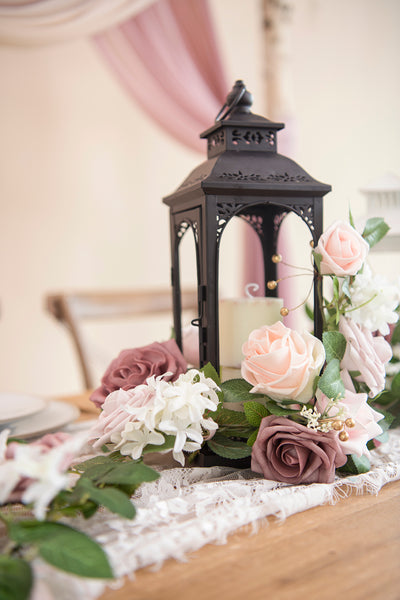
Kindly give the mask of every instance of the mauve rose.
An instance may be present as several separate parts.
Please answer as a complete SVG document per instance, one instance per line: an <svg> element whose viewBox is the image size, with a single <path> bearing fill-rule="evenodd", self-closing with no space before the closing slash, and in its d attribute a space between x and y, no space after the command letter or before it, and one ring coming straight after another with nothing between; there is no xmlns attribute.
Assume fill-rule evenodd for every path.
<svg viewBox="0 0 400 600"><path fill-rule="evenodd" d="M251 465L252 470L262 474L267 479L294 484L317 483L330 483L334 480L335 469L345 464L348 459L338 443L337 432L324 433L310 429L285 417L269 416L262 419L259 431L252 450Z"/></svg>
<svg viewBox="0 0 400 600"><path fill-rule="evenodd" d="M173 338L165 342L155 342L149 345L133 349L124 350L110 364L102 378L100 387L93 392L90 398L97 406L101 407L105 399L110 393L119 389L128 390L145 383L146 379L152 375L157 376L170 372L163 380L168 381L174 381L187 370L187 363Z"/></svg>
<svg viewBox="0 0 400 600"><path fill-rule="evenodd" d="M262 393L277 401L285 399L291 399L297 402L305 403L311 400L315 378L320 372L325 360L325 352L322 342L307 332L299 333L288 328L279 321L271 326L264 326L250 333L248 340L243 346L242 351L245 356L241 369L242 377L253 386L251 393Z"/></svg>
<svg viewBox="0 0 400 600"><path fill-rule="evenodd" d="M319 268L321 275L330 274L340 276L355 275L361 267L369 251L369 245L364 239L352 226L345 222L341 221L336 221L320 236L315 252L321 255L322 259Z"/></svg>
<svg viewBox="0 0 400 600"><path fill-rule="evenodd" d="M384 389L386 376L385 365L392 357L392 350L390 344L385 340L383 336L373 336L369 330L355 322L351 319L341 316L339 322L339 330L344 336L347 342L345 354L341 362L341 368L348 371L359 371L360 375L355 378L357 381L366 383L370 390L369 396L374 397Z"/></svg>

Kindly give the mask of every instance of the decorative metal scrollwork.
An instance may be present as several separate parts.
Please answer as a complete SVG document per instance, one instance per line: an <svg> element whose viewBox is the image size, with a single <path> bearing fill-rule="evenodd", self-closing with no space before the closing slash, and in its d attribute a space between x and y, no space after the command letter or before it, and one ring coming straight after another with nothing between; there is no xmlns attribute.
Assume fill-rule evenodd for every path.
<svg viewBox="0 0 400 600"><path fill-rule="evenodd" d="M241 142L247 145L258 145L264 142L266 142L269 146L274 147L276 142L276 137L274 131L264 130L265 131L255 130L248 130L244 132L236 129L232 131L232 140L233 144L237 144Z"/></svg>
<svg viewBox="0 0 400 600"><path fill-rule="evenodd" d="M283 183L297 183L310 181L310 179L304 175L290 175L286 172L282 174L271 174L264 176L260 174L254 173L246 174L239 170L236 172L231 173L223 172L219 177L222 179L228 179L238 181L251 181L260 182Z"/></svg>
<svg viewBox="0 0 400 600"><path fill-rule="evenodd" d="M199 237L198 229L198 225L197 221L191 220L186 218L186 220L182 221L178 224L175 227L176 238L177 238L179 244L187 230L191 227L194 235L196 245L197 245Z"/></svg>
<svg viewBox="0 0 400 600"><path fill-rule="evenodd" d="M240 202L232 201L227 202L217 202L217 244L219 244L222 233L229 220L234 216L243 208L244 204Z"/></svg>
<svg viewBox="0 0 400 600"><path fill-rule="evenodd" d="M207 143L208 147L208 151L209 151L218 147L219 146L223 145L225 140L225 134L223 130L219 130L210 136Z"/></svg>

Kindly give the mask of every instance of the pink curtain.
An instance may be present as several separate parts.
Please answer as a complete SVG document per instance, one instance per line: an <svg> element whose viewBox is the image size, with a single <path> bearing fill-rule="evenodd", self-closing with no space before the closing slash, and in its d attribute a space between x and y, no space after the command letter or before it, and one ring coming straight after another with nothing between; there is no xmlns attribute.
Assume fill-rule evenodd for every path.
<svg viewBox="0 0 400 600"><path fill-rule="evenodd" d="M229 90L226 82L208 5L206 0L161 0L122 24L94 37L95 43L127 91L158 124L175 138L194 150L205 153L204 141L199 139L200 132L211 126Z"/></svg>

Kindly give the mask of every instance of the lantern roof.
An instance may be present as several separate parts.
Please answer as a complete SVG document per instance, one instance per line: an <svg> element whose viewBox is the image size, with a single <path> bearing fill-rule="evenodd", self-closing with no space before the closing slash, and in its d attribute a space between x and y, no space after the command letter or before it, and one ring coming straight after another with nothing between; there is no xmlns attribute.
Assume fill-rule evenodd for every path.
<svg viewBox="0 0 400 600"><path fill-rule="evenodd" d="M250 111L253 99L242 80L238 80L227 97L226 102L217 116L214 124L199 136L207 140L207 160L194 169L173 194L164 198L163 202L170 206L179 206L190 198L200 194L258 195L265 194L269 196L286 197L322 196L331 190L331 186L318 182L293 160L277 153L277 132L284 128L284 124L272 121Z"/></svg>

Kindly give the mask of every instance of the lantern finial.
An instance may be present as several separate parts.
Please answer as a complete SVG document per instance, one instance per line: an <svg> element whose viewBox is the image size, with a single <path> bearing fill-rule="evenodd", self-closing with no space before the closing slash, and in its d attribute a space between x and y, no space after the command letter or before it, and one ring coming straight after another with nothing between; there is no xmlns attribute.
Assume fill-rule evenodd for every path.
<svg viewBox="0 0 400 600"><path fill-rule="evenodd" d="M231 91L228 95L225 103L219 112L215 120L217 122L225 119L234 111L236 112L249 113L253 102L253 96L246 88L245 83L241 80L237 80L234 85Z"/></svg>

